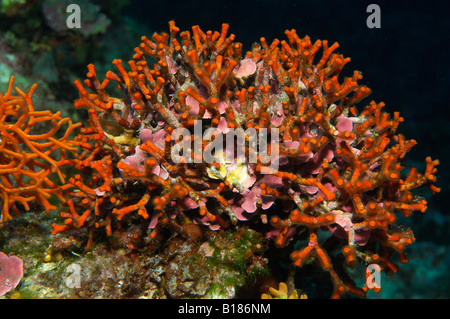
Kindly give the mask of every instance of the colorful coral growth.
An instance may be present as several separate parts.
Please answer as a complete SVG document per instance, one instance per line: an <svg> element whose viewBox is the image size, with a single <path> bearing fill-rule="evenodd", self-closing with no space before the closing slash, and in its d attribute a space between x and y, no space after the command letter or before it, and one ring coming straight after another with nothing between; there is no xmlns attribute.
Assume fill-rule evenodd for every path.
<svg viewBox="0 0 450 319"><path fill-rule="evenodd" d="M434 192L440 191L434 186L437 161L427 158L425 172L421 175L414 167L404 174L403 158L416 143L395 132L403 119L396 111L392 116L382 111L384 103L370 102L360 113L354 105L370 94L370 89L357 83L363 76L356 70L351 77L338 80L339 74L350 59L334 52L339 45L318 40L312 43L309 37L299 38L295 30L286 31L287 40L268 42L263 38L242 56L242 44L234 41L235 35L227 35L229 25L223 23L221 32L203 31L197 26L183 33L170 21L170 33L154 34L151 39L143 38L126 70L122 60L112 61L118 72L108 71L105 80L99 80L94 65L89 65L85 86L76 81L80 96L74 106L89 110L89 125L81 129L77 140L83 150L76 166L81 173L71 179L67 212L60 213L65 220L63 225L53 224L55 234L63 230L84 228L89 230L91 245L95 229L105 229L108 236L117 229L133 225L134 238L144 238L149 227L151 237L158 236L166 226L176 230L187 220L216 229L233 227L243 222L262 232L280 248L295 242L301 248L292 251L292 262L299 267L314 260L321 268L329 273L334 285L333 297L340 297L347 292L362 295L366 293L339 274L344 267L354 267L356 261L379 264L383 269L397 270L390 258L395 250L406 263L404 249L415 241L412 231L395 225L397 212L407 217L414 211L426 211L426 201L412 193L413 189L426 185ZM246 159L255 153L249 140L227 146L211 164L200 156L211 149L215 139L211 137L198 141L186 135L183 140L193 147L187 154L172 156L180 139L173 134L183 128L193 136L198 129L205 137L207 128L215 128L226 137L238 129L262 131L277 128L268 135L273 142L268 145L271 161L259 153L254 164ZM244 159L233 153L243 149ZM233 158L224 159L231 151ZM343 258L336 258L336 249Z"/></svg>
<svg viewBox="0 0 450 319"><path fill-rule="evenodd" d="M63 202L62 189L52 177L57 175L59 182L64 183L65 178L61 170L62 166L75 164L74 160L69 158L68 153L76 155L78 143L69 139L69 134L81 124L72 124L69 118L61 118L60 112L54 113L48 110L40 111L35 110L32 101L32 96L37 86L35 83L27 93L16 87L15 90L18 95L14 95L12 90L15 77L11 77L7 91L3 95L0 91L0 197L2 206L0 220L0 224L12 218L10 208L18 216L20 212L16 204L21 203L26 210L30 210L30 202L40 203L46 211L57 208L49 203L49 198L54 194ZM67 126L66 130L62 129Z"/></svg>
<svg viewBox="0 0 450 319"><path fill-rule="evenodd" d="M272 287L269 288L269 292L267 293L262 294L261 299L307 299L307 295L302 293L299 297L297 290L295 289L290 293L288 292L288 288L286 284L287 283L281 282L279 284L279 288L278 290Z"/></svg>

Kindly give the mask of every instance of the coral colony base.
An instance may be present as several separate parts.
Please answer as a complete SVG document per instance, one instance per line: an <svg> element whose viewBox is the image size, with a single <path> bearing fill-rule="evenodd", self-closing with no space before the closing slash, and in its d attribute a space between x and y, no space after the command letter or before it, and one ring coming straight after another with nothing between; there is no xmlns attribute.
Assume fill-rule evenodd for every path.
<svg viewBox="0 0 450 319"><path fill-rule="evenodd" d="M155 34L150 39L144 36L127 68L121 60L112 61L117 71L108 71L104 80L99 79L93 64L89 65L85 82L74 81L80 95L73 106L88 110L88 124L82 127L74 140L56 140L51 135L59 128L57 119L51 120L54 127L50 133L38 138L49 138L48 147L58 146L67 151L80 150L76 159L71 161L79 172L65 183L62 175L55 191L68 207L60 213L63 222L53 224L53 234L70 231L87 232L87 247L92 245L97 234L113 235L117 231L129 231L133 239L130 248L140 248L169 234L178 233L187 222L214 229L232 230L244 226L260 233L275 247L289 249L293 264L298 267L313 264L328 272L334 287L332 297L341 297L347 293L363 296L369 287L357 288L345 273L345 267L353 268L357 262L377 265L386 271L396 271L398 267L389 260L395 251L403 263L408 261L403 251L416 240L411 230L396 224L397 214L408 216L415 211L426 212L426 201L410 191L427 185L434 194L440 190L434 186L437 161L427 158L425 171L422 175L414 168L406 169L402 162L406 154L416 143L395 132L403 119L396 111L392 116L382 111L384 103L371 102L359 112L355 105L370 94L370 89L357 83L363 76L356 70L350 78L338 79L340 72L350 59L334 52L339 45L318 40L313 43L308 36L300 39L295 30L286 30L287 40L267 42L264 37L245 54L233 34L228 35L228 24L223 24L220 32L204 31L197 26L182 33L171 20L169 33ZM2 160L1 186L3 206L2 219L9 219L8 205L18 199L26 208L28 201L50 192L45 174L66 164L63 151L60 163L47 159L50 154L34 146L36 138L9 121L3 110L13 103L8 101L10 90L1 100L2 124L2 147L13 160ZM46 159L51 165L38 164L28 167L24 164L30 158ZM30 175L33 194L20 181L20 174ZM25 112L17 123L35 122L37 117ZM29 146L29 153L19 152L20 145ZM35 167L47 173L27 173ZM22 100L29 101L30 95L22 94ZM4 136L5 127L13 129Z"/></svg>

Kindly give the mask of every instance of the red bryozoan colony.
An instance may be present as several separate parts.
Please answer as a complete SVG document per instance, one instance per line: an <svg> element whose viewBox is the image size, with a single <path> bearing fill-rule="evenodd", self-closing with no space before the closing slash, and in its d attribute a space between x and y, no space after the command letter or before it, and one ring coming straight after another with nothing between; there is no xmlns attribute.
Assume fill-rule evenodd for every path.
<svg viewBox="0 0 450 319"><path fill-rule="evenodd" d="M77 139L82 149L76 166L81 173L70 180L68 211L61 213L64 224L54 224L54 233L79 228L88 230L90 246L96 233L104 230L109 236L117 229L139 225L133 229L136 240L158 236L163 229L176 229L188 220L213 229L228 229L243 225L259 230L278 247L292 246L291 260L298 267L312 262L329 273L334 286L333 298L349 292L364 295L365 289L357 288L338 274L338 270L354 266L357 261L367 264L377 264L383 269L396 271L396 266L389 260L393 252L399 253L402 262L407 262L403 250L415 240L411 230L396 225L396 215L426 210L426 201L410 192L418 187L427 186L434 192L440 191L434 186L437 161L427 158L423 175L413 168L406 169L402 162L406 154L416 143L395 132L403 119L396 111L392 116L382 111L384 104L373 102L357 108L356 104L369 95L371 89L357 83L362 77L358 70L350 77L339 79L339 73L350 60L335 52L339 44L318 40L312 43L308 36L301 39L294 30L286 31L287 40L268 42L263 38L247 52L242 52L242 44L235 42L233 34L228 35L228 25L223 23L221 32L203 31L197 26L183 33L170 21L170 33L154 34L151 39L143 37L131 61L113 60L116 71L108 71L104 80L99 78L93 65L89 65L85 83L75 82L81 96L74 105L89 111L89 125L81 129ZM267 155L254 146L250 132L267 132ZM233 138L220 149L218 141L243 130L245 139ZM206 161L204 154L214 154L215 161ZM179 145L191 145L188 151ZM206 134L211 127L216 134Z"/></svg>

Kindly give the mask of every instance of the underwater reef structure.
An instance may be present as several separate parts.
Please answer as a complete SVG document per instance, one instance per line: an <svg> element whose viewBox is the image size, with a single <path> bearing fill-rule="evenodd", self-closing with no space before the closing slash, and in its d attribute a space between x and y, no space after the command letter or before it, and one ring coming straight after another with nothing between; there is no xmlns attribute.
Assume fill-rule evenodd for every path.
<svg viewBox="0 0 450 319"><path fill-rule="evenodd" d="M52 195L56 195L64 203L63 189L55 178L63 185L66 179L60 167L74 165L79 143L69 138L70 133L82 123L73 124L69 118L62 118L60 112L54 113L48 110L41 111L34 109L32 100L37 84L32 85L28 93L23 92L20 88L15 87L16 95L13 91L14 75L10 80L7 90L3 95L0 91L0 200L1 206L0 225L11 219L10 208L17 216L21 212L15 203L20 203L26 210L30 210L30 202L41 205L46 212L57 208L48 201Z"/></svg>
<svg viewBox="0 0 450 319"><path fill-rule="evenodd" d="M427 158L424 174L411 167L408 171L402 162L406 154L416 143L395 132L403 119L396 111L392 116L382 111L384 103L369 102L360 112L355 105L370 94L370 88L357 83L363 76L356 70L351 77L339 79L340 72L350 60L334 52L339 45L319 40L312 42L308 35L301 39L294 30L285 31L287 40L275 39L269 44L264 37L246 53L224 23L220 32L204 31L197 26L182 33L171 20L169 33L154 34L151 38L143 37L127 67L120 59L112 61L117 70L107 72L104 80L99 78L93 64L88 65L87 80L74 82L80 94L74 105L88 110L88 125L81 128L76 140L82 150L75 165L80 173L69 180L65 192L68 207L61 215L63 223L53 225L53 233L81 229L89 234L87 246L91 246L96 234L112 235L116 230L128 229L134 241L130 245L137 248L168 232L179 232L187 222L213 229L233 229L243 224L259 232L277 247L290 247L293 265L300 267L312 263L329 273L334 289L331 297L341 297L347 293L363 296L368 288L357 288L344 272L346 267L353 268L357 262L379 265L383 270L397 271L390 257L395 252L399 254L401 262L406 262L405 248L416 240L411 230L396 224L397 214L408 216L415 211L426 212L426 201L411 191L427 185L434 194L440 190L434 185L437 161ZM256 147L255 137L264 137ZM214 160L207 160L208 153Z"/></svg>

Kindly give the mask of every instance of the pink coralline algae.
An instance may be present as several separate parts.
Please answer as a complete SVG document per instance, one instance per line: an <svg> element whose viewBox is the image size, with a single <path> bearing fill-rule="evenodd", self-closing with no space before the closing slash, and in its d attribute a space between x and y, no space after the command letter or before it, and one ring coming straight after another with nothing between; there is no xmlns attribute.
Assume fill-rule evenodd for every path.
<svg viewBox="0 0 450 319"><path fill-rule="evenodd" d="M8 257L5 253L0 252L0 296L4 295L11 290L15 289L23 276L23 261L19 258L15 256Z"/></svg>

